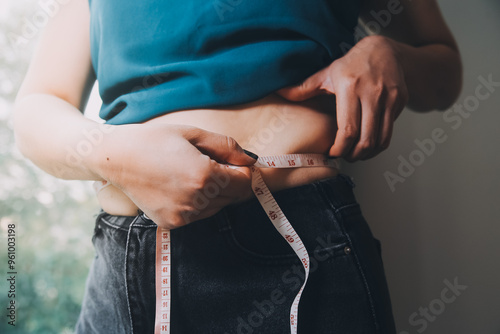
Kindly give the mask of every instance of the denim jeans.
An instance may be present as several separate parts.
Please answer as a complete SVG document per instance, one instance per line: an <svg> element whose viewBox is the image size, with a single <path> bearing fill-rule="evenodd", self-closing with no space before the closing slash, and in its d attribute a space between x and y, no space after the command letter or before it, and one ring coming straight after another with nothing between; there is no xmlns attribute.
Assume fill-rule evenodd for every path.
<svg viewBox="0 0 500 334"><path fill-rule="evenodd" d="M304 271L298 258L288 244L274 228L256 198L244 202L228 206L213 216L171 231L172 247L172 334L230 334L251 333L268 334L290 333L289 318L291 304L303 281ZM329 333L344 334L369 333L392 334L396 332L381 256L380 242L373 237L352 191L354 184L348 176L341 174L333 178L275 192L274 197L306 246L311 258L310 276L299 305L298 334L318 334ZM155 242L156 224L142 215L135 217L114 216L101 212L97 219L93 241L96 253L88 278L81 313L76 328L76 333L153 333L155 316Z"/></svg>

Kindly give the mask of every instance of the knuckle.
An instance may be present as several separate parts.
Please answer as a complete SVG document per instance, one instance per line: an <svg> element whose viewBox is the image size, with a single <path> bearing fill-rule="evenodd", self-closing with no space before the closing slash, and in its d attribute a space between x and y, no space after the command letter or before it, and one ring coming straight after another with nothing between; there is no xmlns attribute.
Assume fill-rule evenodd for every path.
<svg viewBox="0 0 500 334"><path fill-rule="evenodd" d="M387 86L387 94L390 96L396 96L402 93L401 92L402 85L401 85L397 83L394 83Z"/></svg>
<svg viewBox="0 0 500 334"><path fill-rule="evenodd" d="M197 176L192 182L192 191L195 193L197 193L204 190L206 188L209 181L209 180L208 176Z"/></svg>
<svg viewBox="0 0 500 334"><path fill-rule="evenodd" d="M374 95L378 98L382 97L382 96L386 90L385 86L382 84L376 84L372 87L372 91Z"/></svg>
<svg viewBox="0 0 500 334"><path fill-rule="evenodd" d="M400 86L393 86L389 88L388 89L388 96L393 99L397 99L403 93Z"/></svg>
<svg viewBox="0 0 500 334"><path fill-rule="evenodd" d="M228 136L226 136L227 145L228 149L232 150L236 150L238 147L237 141L232 137Z"/></svg>
<svg viewBox="0 0 500 334"><path fill-rule="evenodd" d="M350 90L354 90L355 89L360 85L360 77L348 74L347 74L345 78L345 85L346 89Z"/></svg>
<svg viewBox="0 0 500 334"><path fill-rule="evenodd" d="M203 190L206 186L207 183L206 178L203 178L199 177L195 179L194 179L191 184L192 185L191 188L192 195L194 195L199 192Z"/></svg>
<svg viewBox="0 0 500 334"><path fill-rule="evenodd" d="M358 136L358 128L351 124L348 124L344 126L342 130L342 133L345 138L349 140L353 140L357 138Z"/></svg>
<svg viewBox="0 0 500 334"><path fill-rule="evenodd" d="M401 84L399 85L395 85L389 88L388 93L389 98L393 101L397 101L403 104L404 105L408 102L409 98L409 93L407 88L406 85Z"/></svg>
<svg viewBox="0 0 500 334"><path fill-rule="evenodd" d="M200 160L196 168L190 168L186 170L188 184L190 184L192 189L196 191L201 190L205 187L209 180L212 170L209 156L205 156L204 160Z"/></svg>
<svg viewBox="0 0 500 334"><path fill-rule="evenodd" d="M358 145L361 151L366 152L364 151L369 151L375 148L375 140L372 138L368 138L361 140Z"/></svg>
<svg viewBox="0 0 500 334"><path fill-rule="evenodd" d="M178 228L188 224L191 222L186 215L175 215L168 220L169 225L170 225L174 228Z"/></svg>
<svg viewBox="0 0 500 334"><path fill-rule="evenodd" d="M181 214L177 214L178 212L174 210L168 210L165 208L163 208L159 210L156 210L157 215L161 218L155 221L158 225L169 229L172 229L180 227L186 225L188 222L184 219L183 218Z"/></svg>

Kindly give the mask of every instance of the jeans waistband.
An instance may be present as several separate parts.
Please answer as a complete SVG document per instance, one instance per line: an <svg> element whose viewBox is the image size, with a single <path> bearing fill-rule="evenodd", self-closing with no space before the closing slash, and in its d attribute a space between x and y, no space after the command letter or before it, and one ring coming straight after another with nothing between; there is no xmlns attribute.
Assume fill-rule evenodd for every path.
<svg viewBox="0 0 500 334"><path fill-rule="evenodd" d="M356 186L351 177L345 174L339 174L334 177L316 181L311 183L274 192L273 195L279 205L286 203L287 210L285 214L293 214L293 211L288 208L299 208L303 207L304 202L315 203L323 203L326 196L334 211L357 204L355 197L351 189ZM233 220L245 221L261 219L264 213L256 197L243 202L229 205L213 216L205 219L217 219L220 229L224 229L229 228L229 217ZM97 221L101 220L104 224L117 229L128 230L132 222L135 226L142 225L155 225L155 223L149 220L141 219L137 220L137 217L112 215L102 210L98 213Z"/></svg>
<svg viewBox="0 0 500 334"><path fill-rule="evenodd" d="M295 209L303 211L304 203L324 203L326 197L332 210L337 211L343 208L358 204L352 190L355 185L351 178L345 174L339 174L334 177L317 181L307 184L274 192L273 196L279 205L285 205L284 210L285 215L289 218L293 216ZM265 214L257 198L255 197L247 201L227 206L222 211L215 215L229 217L233 220L242 221L256 220L261 219L262 214ZM221 229L227 228L229 223L227 219L221 219L219 222ZM289 213L292 216L288 217ZM314 208L308 208L309 210Z"/></svg>

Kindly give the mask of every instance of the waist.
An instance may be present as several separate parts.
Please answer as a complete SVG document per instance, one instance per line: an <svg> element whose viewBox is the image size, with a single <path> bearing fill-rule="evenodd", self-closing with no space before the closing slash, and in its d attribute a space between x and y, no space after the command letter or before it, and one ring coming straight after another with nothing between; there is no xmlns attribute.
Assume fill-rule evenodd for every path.
<svg viewBox="0 0 500 334"><path fill-rule="evenodd" d="M333 144L336 132L335 102L331 96L321 96L314 99L299 103L293 103L285 100L275 95L271 95L263 99L250 103L222 109L199 109L174 112L152 119L148 123L180 124L193 126L232 137L244 148L261 156L301 153L317 153L326 155ZM260 169L264 181L272 192L311 183L323 179L332 178L338 174L338 170L330 167L318 167L314 168L270 169ZM98 194L99 203L104 211L115 215L132 216L137 214L138 208L123 192L111 185L101 190Z"/></svg>

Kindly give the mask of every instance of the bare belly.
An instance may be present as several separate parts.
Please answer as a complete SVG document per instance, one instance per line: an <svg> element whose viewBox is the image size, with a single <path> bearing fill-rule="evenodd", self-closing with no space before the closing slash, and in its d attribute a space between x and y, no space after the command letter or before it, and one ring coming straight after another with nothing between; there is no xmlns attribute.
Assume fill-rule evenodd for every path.
<svg viewBox="0 0 500 334"><path fill-rule="evenodd" d="M335 114L335 99L331 96L322 96L300 103L291 102L273 94L263 99L251 103L220 109L203 109L180 111L167 114L148 121L150 123L178 124L189 125L233 137L242 147L260 156L281 154L300 153L316 153L327 154L333 143L337 129ZM261 169L262 176L271 191L293 187L332 177L338 174L338 170L327 167L318 167L314 168L278 169ZM101 190L98 195L99 202L103 210L111 214L124 215L136 215L138 209L131 200L117 188L110 186Z"/></svg>

